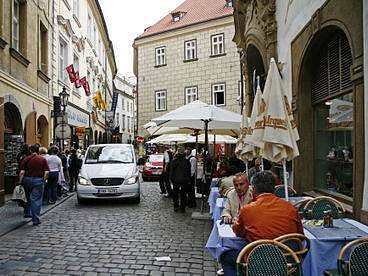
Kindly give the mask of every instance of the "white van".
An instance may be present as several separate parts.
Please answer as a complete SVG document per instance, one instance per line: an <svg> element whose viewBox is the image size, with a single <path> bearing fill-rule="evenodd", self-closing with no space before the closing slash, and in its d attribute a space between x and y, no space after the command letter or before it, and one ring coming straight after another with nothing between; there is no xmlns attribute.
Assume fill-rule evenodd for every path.
<svg viewBox="0 0 368 276"><path fill-rule="evenodd" d="M86 152L77 182L77 198L79 203L82 203L88 199L116 199L131 198L138 203L140 202L140 177L133 145L129 144L100 144L89 146Z"/></svg>

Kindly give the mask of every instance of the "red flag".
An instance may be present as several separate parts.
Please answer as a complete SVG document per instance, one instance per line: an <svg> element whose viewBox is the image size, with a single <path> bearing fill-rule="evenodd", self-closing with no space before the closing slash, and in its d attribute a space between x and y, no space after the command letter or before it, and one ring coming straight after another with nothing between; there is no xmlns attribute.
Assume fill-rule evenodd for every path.
<svg viewBox="0 0 368 276"><path fill-rule="evenodd" d="M86 96L90 96L90 87L88 81L87 82L86 77L82 77L84 78L80 79L80 83L81 83L85 91Z"/></svg>
<svg viewBox="0 0 368 276"><path fill-rule="evenodd" d="M75 74L76 79L75 77L75 83L74 83L76 88L80 88L82 85L81 81L80 80L79 73L78 70Z"/></svg>
<svg viewBox="0 0 368 276"><path fill-rule="evenodd" d="M76 75L73 64L72 64L67 67L66 68L68 75L69 75L69 79L71 83L74 83L76 79Z"/></svg>

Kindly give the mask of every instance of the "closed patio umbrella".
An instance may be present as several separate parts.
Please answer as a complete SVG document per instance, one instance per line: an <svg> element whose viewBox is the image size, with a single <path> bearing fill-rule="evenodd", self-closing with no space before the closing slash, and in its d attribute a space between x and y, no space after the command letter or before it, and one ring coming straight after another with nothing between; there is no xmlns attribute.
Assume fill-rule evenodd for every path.
<svg viewBox="0 0 368 276"><path fill-rule="evenodd" d="M260 111L255 122L255 125L252 136L252 140L261 150L261 156L273 162L279 163L282 162L284 175L285 195L288 201L288 195L286 169L286 160L291 160L298 156L299 154L297 143L299 136L296 125L289 102L287 98L280 74L279 73L275 60L271 57L270 65L267 77L261 102L259 106Z"/></svg>

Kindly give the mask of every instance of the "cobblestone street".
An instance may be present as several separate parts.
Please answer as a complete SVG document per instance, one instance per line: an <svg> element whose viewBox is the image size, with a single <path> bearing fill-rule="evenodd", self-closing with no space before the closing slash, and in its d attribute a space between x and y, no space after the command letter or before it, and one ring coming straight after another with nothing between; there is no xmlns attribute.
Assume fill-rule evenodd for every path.
<svg viewBox="0 0 368 276"><path fill-rule="evenodd" d="M215 275L216 264L206 251L204 247L210 231L210 221L191 220L191 213L192 209L188 209L186 214L174 213L171 200L165 198L159 194L158 184L153 182L142 184L142 199L140 204L112 202L96 202L86 205L78 205L75 195L43 216L41 225L34 227L29 223L5 235L0 238L0 275L37 275L41 274L64 275L102 275L106 274L127 275ZM171 262L164 262L156 261L155 257L167 256L171 257Z"/></svg>

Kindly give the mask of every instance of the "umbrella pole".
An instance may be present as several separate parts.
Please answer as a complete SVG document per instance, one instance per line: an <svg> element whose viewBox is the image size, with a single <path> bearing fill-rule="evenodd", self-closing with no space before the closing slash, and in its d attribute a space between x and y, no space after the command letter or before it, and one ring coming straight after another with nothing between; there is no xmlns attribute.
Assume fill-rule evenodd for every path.
<svg viewBox="0 0 368 276"><path fill-rule="evenodd" d="M205 126L205 152L208 152L208 156L209 155L208 138L208 128L209 120L204 120ZM204 211L206 199L205 200L205 195L203 191L207 184L206 182L206 178L205 176L205 180L203 184L202 195L201 199L202 199L201 209L201 213L205 212ZM205 161L204 163L204 173L205 171Z"/></svg>
<svg viewBox="0 0 368 276"><path fill-rule="evenodd" d="M247 159L245 163L246 169L246 174L248 177L248 161Z"/></svg>
<svg viewBox="0 0 368 276"><path fill-rule="evenodd" d="M198 162L198 157L197 159L198 155L198 130L195 131L196 139L196 157L195 155L196 161L195 177L194 181L195 187L196 189L197 187L197 178Z"/></svg>
<svg viewBox="0 0 368 276"><path fill-rule="evenodd" d="M284 158L282 162L283 166L283 173L284 183L285 193L285 197L286 201L289 201L288 189L287 176L286 165L286 161Z"/></svg>

